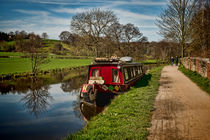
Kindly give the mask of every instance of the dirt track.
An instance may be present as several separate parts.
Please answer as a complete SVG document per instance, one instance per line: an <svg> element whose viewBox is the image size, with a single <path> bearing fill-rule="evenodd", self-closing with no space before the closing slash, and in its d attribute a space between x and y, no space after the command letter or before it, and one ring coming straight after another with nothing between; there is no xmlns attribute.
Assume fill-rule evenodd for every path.
<svg viewBox="0 0 210 140"><path fill-rule="evenodd" d="M189 140L187 139L194 140L210 140L210 95L203 91L195 84L185 76L178 70L176 66L166 66L162 71L160 82L159 92L156 98L155 105L155 110L152 117L152 125L150 129L149 127L150 135L148 136L148 140Z"/></svg>

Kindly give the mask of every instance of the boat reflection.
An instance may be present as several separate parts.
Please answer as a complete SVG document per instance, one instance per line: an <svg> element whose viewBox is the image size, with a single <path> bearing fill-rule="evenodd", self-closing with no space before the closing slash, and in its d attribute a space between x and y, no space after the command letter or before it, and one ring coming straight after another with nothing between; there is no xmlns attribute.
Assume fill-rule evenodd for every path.
<svg viewBox="0 0 210 140"><path fill-rule="evenodd" d="M97 106L96 105L85 101L81 101L80 104L80 111L82 115L84 120L87 121L91 120L90 119L103 111L105 107L101 107Z"/></svg>

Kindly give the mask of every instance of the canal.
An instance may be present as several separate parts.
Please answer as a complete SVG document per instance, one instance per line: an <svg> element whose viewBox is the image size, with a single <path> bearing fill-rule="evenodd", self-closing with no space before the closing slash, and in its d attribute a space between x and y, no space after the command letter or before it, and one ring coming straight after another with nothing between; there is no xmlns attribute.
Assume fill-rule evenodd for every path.
<svg viewBox="0 0 210 140"><path fill-rule="evenodd" d="M100 112L105 108L101 107L95 107L94 105L81 101L80 102L79 93L80 89L83 83L85 83L87 79L87 67L83 67L75 70L59 71L36 77L25 77L3 81L0 81L0 139L7 140L15 139L28 140L40 140L49 139L54 140L61 139L65 137L70 133L74 133L81 129L86 125L86 121ZM158 65L145 65L145 71L154 67Z"/></svg>
<svg viewBox="0 0 210 140"><path fill-rule="evenodd" d="M66 72L52 73L43 77L29 78L22 78L5 81L0 82L0 124L0 139L5 140L10 139L33 140L51 139L51 140L64 138L67 134L75 132L83 128L86 123L83 118L80 109L80 104L79 93L81 85L86 81L87 74L87 70L83 69Z"/></svg>

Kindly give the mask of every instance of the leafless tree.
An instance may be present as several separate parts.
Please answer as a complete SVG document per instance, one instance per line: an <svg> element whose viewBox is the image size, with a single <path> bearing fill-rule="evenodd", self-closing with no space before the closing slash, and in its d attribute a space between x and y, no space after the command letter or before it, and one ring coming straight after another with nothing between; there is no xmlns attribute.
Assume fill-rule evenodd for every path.
<svg viewBox="0 0 210 140"><path fill-rule="evenodd" d="M27 31L26 33L23 29L21 32L17 31L15 33L15 42L16 50L20 51L24 51L24 48L25 40L27 36Z"/></svg>
<svg viewBox="0 0 210 140"><path fill-rule="evenodd" d="M96 55L98 58L99 54L99 50L100 44L104 41L103 39L106 35L107 31L111 25L117 22L117 18L112 11L108 10L102 11L104 10L97 9L93 9L82 13L76 14L76 15L72 17L71 26L71 28L73 32L82 36L85 36L90 38L88 43L90 44L91 41L93 47L94 45L96 49Z"/></svg>
<svg viewBox="0 0 210 140"><path fill-rule="evenodd" d="M66 42L64 43L68 43L68 40L71 33L68 31L62 31L59 36L60 40Z"/></svg>
<svg viewBox="0 0 210 140"><path fill-rule="evenodd" d="M141 38L143 34L140 32L138 27L134 26L134 24L129 23L123 26L123 40L128 43L135 41L139 41Z"/></svg>
<svg viewBox="0 0 210 140"><path fill-rule="evenodd" d="M124 50L124 55L132 55L134 51L136 51L137 46L135 45L137 44L131 42L138 42L145 41L148 39L145 37L143 37L143 35L140 31L138 27L134 26L134 24L129 23L125 25L124 25L122 29L122 41L124 42L123 44L125 45L123 45L125 52Z"/></svg>
<svg viewBox="0 0 210 140"><path fill-rule="evenodd" d="M30 36L30 38L28 42L26 42L24 46L25 46L25 52L29 57L31 61L31 65L32 73L36 75L37 71L38 71L38 67L42 64L47 62L45 58L46 58L45 54L41 51L42 43L42 41L39 35L36 35L32 33L28 36Z"/></svg>
<svg viewBox="0 0 210 140"><path fill-rule="evenodd" d="M191 36L192 40L190 43L190 47L189 51L192 52L192 55L205 57L209 57L210 55L210 50L209 52L210 46L210 40L209 42L210 36L210 27L209 29L210 23L210 1L208 0L198 0L198 2L196 6L196 12L193 17L190 25L191 31Z"/></svg>
<svg viewBox="0 0 210 140"><path fill-rule="evenodd" d="M187 47L186 43L190 41L189 35L190 33L190 27L189 29L190 22L195 11L195 7L197 0L169 0L169 3L167 8L161 13L160 18L161 19L157 19L157 25L159 26L160 30L160 34L164 37L169 40L175 41L179 43L182 50L181 52L182 58L184 55L184 53L187 48Z"/></svg>
<svg viewBox="0 0 210 140"><path fill-rule="evenodd" d="M42 38L45 39L49 38L48 37L48 34L45 32L42 33Z"/></svg>

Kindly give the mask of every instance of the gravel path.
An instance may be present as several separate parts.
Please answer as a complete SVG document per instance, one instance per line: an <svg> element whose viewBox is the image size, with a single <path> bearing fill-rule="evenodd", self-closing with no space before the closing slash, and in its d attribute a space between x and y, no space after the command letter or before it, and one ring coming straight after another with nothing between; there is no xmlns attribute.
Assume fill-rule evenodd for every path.
<svg viewBox="0 0 210 140"><path fill-rule="evenodd" d="M178 70L176 66L165 66L162 71L160 82L159 92L156 98L155 105L155 111L153 112L152 121L151 120L152 125L149 129L150 135L148 136L148 140L206 140L210 140L210 95L203 91L195 84L182 73Z"/></svg>

